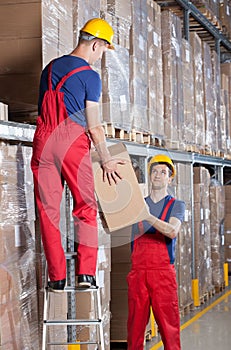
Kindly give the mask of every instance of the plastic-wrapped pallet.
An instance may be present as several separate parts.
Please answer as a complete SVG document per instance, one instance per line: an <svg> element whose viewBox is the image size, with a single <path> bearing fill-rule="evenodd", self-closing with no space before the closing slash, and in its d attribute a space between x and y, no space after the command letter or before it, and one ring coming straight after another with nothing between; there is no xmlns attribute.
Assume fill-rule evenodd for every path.
<svg viewBox="0 0 231 350"><path fill-rule="evenodd" d="M225 193L224 188L218 181L212 180L210 186L209 190L210 198L210 213L211 211L210 220L211 242L211 249L212 271L212 282L215 288L220 286L224 280L223 266L224 262L224 228L225 206Z"/></svg>
<svg viewBox="0 0 231 350"><path fill-rule="evenodd" d="M149 128L149 132L155 137L162 139L164 138L164 120L163 101L164 103L163 94L163 70L162 59L161 36L161 9L159 5L155 2L151 0L147 0L147 8L148 44L147 51L148 49L147 58L148 80L148 110Z"/></svg>
<svg viewBox="0 0 231 350"><path fill-rule="evenodd" d="M212 150L217 150L217 135L216 131L217 131L215 116L215 93L213 76L212 71L212 61L211 50L209 46L205 41L202 45L203 69L204 94L205 123L205 146L210 155Z"/></svg>
<svg viewBox="0 0 231 350"><path fill-rule="evenodd" d="M194 100L195 106L194 110L195 114L194 113L195 129L194 127L195 135L195 143L198 150L204 149L205 145L205 125L204 102L204 91L203 78L203 74L202 43L200 37L194 32L190 32L190 41L192 46L193 58L193 65L194 87Z"/></svg>
<svg viewBox="0 0 231 350"><path fill-rule="evenodd" d="M211 243L210 220L209 191L210 177L209 171L205 168L201 166L202 167L194 167L194 237L195 271L195 277L199 282L199 293L200 297L204 297L205 294L209 292L213 289L212 280L211 257Z"/></svg>
<svg viewBox="0 0 231 350"><path fill-rule="evenodd" d="M192 227L191 196L191 164L186 164L176 163L176 174L177 172L175 183L176 188L175 193L176 198L184 201L186 205L185 216L184 220L182 223L180 231L177 236L176 255L176 266L178 286L178 292L179 304L180 310L188 309L192 303L192 290L191 286L192 274L191 266L192 254Z"/></svg>
<svg viewBox="0 0 231 350"><path fill-rule="evenodd" d="M149 126L147 112L148 83L147 56L148 28L147 30L147 4L146 0L138 0L133 2L132 3L132 17L131 36L130 59L130 95L131 109L132 127L136 130L144 132L149 130Z"/></svg>
<svg viewBox="0 0 231 350"><path fill-rule="evenodd" d="M193 62L192 49L188 41L182 38L182 59L183 81L183 95L184 117L184 126L182 129L182 134L183 140L187 148L187 145L192 146L195 144L194 127L195 129L194 120L194 78L192 73L193 69Z"/></svg>
<svg viewBox="0 0 231 350"><path fill-rule="evenodd" d="M231 187L230 185L226 185L225 187L224 185L225 193L225 219L224 226L225 232L224 230L225 236L225 248L224 246L225 252L225 262L228 263L228 269L230 274L231 270Z"/></svg>
<svg viewBox="0 0 231 350"><path fill-rule="evenodd" d="M179 143L182 138L182 129L184 125L183 103L182 66L182 40L181 23L180 18L169 11L163 11L161 24L162 36L163 72L164 84L164 108L165 128L166 146L170 148L175 148L179 149L181 146Z"/></svg>
<svg viewBox="0 0 231 350"><path fill-rule="evenodd" d="M35 240L35 228L34 224L35 216L33 185L32 174L30 168L31 148L24 146L7 144L2 142L0 146L0 223L0 290L1 309L0 322L0 347L3 349L13 350L28 349L39 349L37 296Z"/></svg>

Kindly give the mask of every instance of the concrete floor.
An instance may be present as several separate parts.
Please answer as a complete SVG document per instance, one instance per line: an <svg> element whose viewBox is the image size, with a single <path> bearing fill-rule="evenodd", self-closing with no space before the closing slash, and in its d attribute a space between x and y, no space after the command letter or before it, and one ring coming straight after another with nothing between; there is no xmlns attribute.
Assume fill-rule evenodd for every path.
<svg viewBox="0 0 231 350"><path fill-rule="evenodd" d="M225 289L222 293L217 294L202 306L197 308L193 311L191 311L189 315L181 320L181 340L182 350L223 350L231 350L231 287ZM154 338L146 343L145 350L151 350L164 349L159 337Z"/></svg>
<svg viewBox="0 0 231 350"><path fill-rule="evenodd" d="M229 281L229 287L226 287L224 291L216 294L204 304L192 311L186 316L181 319L181 340L182 350L231 350L231 287ZM146 342L145 350L158 350L156 349L164 350L160 337L161 336L157 336ZM126 349L126 344L113 344L110 348L114 350Z"/></svg>

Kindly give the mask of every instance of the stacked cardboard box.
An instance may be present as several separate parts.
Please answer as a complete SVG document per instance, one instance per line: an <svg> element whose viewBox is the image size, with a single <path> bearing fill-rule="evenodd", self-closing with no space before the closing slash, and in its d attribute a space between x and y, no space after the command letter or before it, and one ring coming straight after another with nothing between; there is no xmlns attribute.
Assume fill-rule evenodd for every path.
<svg viewBox="0 0 231 350"><path fill-rule="evenodd" d="M195 105L194 114L195 112L194 119L195 124L194 133L194 138L196 146L200 149L204 149L205 143L205 126L204 103L204 94L203 71L202 47L201 38L200 40L199 36L194 32L190 32L190 42L192 47L193 57L193 65L194 87L194 101Z"/></svg>
<svg viewBox="0 0 231 350"><path fill-rule="evenodd" d="M212 278L212 282L215 288L220 286L223 282L224 278L223 270L224 256L224 228L225 206L225 194L224 187L215 182L210 185L209 194L210 192L210 220L211 242Z"/></svg>
<svg viewBox="0 0 231 350"><path fill-rule="evenodd" d="M222 107L221 109L222 100L221 93L222 95L221 86L221 74L220 63L218 55L215 51L212 51L212 68L213 76L214 88L216 92L214 95L214 109L215 117L216 123L215 121L216 133L216 143L215 141L216 146L215 146L217 150L219 150L223 152L227 151L227 141L226 120L227 119L222 113Z"/></svg>
<svg viewBox="0 0 231 350"><path fill-rule="evenodd" d="M112 245L111 255L111 259L112 264L111 269L111 303L110 307L111 313L111 341L116 341L121 340L126 341L127 337L127 325L128 309L127 288L127 284L126 279L127 275L130 270L131 266L130 255L131 257L131 226L129 227L118 231L113 233L111 241Z"/></svg>
<svg viewBox="0 0 231 350"><path fill-rule="evenodd" d="M35 241L35 229L34 222L35 218L33 186L32 174L30 170L31 148L11 145L2 142L0 146L0 221L0 282L1 317L0 322L0 348L12 350L19 349L39 349L38 322L37 295Z"/></svg>
<svg viewBox="0 0 231 350"><path fill-rule="evenodd" d="M130 65L129 60L129 33L130 23L128 19L118 17L114 17L110 14L106 14L105 19L112 24L116 31L116 36L114 41L116 50L114 52L110 51L105 53L102 62L102 106L103 120L107 123L112 123L116 127L130 131L131 127L130 107L129 80Z"/></svg>
<svg viewBox="0 0 231 350"><path fill-rule="evenodd" d="M231 186L227 186L224 186L225 192L225 219L224 223L225 241L225 248L224 246L225 252L225 262L228 263L228 269L230 274L231 270Z"/></svg>
<svg viewBox="0 0 231 350"><path fill-rule="evenodd" d="M175 193L176 198L184 201L186 206L185 217L182 223L180 231L177 238L176 255L176 266L178 286L179 301L179 305L180 309L183 309L191 304L192 304L192 292L191 288L192 272L191 264L192 260L192 228L191 197L191 165L178 163L176 166L177 175L176 176L176 195Z"/></svg>
<svg viewBox="0 0 231 350"><path fill-rule="evenodd" d="M106 52L101 63L102 85L102 113L103 121L109 124L112 123L115 127L130 131L131 127L130 108L129 77L130 72L129 59L130 38L131 16L131 2L122 2L115 0L107 0L104 8L101 3L101 16L105 19L112 25L114 32L113 44L115 45L115 52L110 50Z"/></svg>
<svg viewBox="0 0 231 350"><path fill-rule="evenodd" d="M208 18L213 18L213 22L214 21L219 18L219 0L192 0L191 2Z"/></svg>
<svg viewBox="0 0 231 350"><path fill-rule="evenodd" d="M229 39L231 39L231 4L230 0L221 0L220 3L219 11L219 15L222 25L223 32L224 32Z"/></svg>
<svg viewBox="0 0 231 350"><path fill-rule="evenodd" d="M194 167L194 234L195 273L195 277L199 282L199 291L200 297L203 297L205 293L209 292L212 288L212 280L211 257L211 244L210 221L209 191L210 179L210 175L208 170L201 166L199 167Z"/></svg>
<svg viewBox="0 0 231 350"><path fill-rule="evenodd" d="M220 122L222 133L221 131L222 143L223 147L220 149L224 149L223 148L227 150L227 153L230 153L230 134L231 136L230 129L229 106L229 91L231 91L229 88L229 77L225 74L221 74L221 105L220 103L221 114L220 112L221 124Z"/></svg>
<svg viewBox="0 0 231 350"><path fill-rule="evenodd" d="M68 52L72 49L73 45L72 14L72 0L62 0L58 2L55 0L49 0L45 2L40 0L1 0L0 23L0 38L1 44L0 71L0 94L2 101L10 105L9 112L10 110L9 119L20 121L29 120L33 121L37 113L37 106L39 82L42 67L55 57Z"/></svg>
<svg viewBox="0 0 231 350"><path fill-rule="evenodd" d="M147 56L148 31L147 24L147 0L138 0L132 2L132 20L130 40L130 94L131 110L132 128L142 131L149 131L149 126L147 113L148 97L147 99L148 87Z"/></svg>
<svg viewBox="0 0 231 350"><path fill-rule="evenodd" d="M182 65L182 47L181 43L182 41L181 22L179 18L170 11L163 11L161 20L162 36L163 77L164 81L164 107L165 129L165 136L167 140L167 147L174 148L175 146L179 149L179 140L182 140L182 128L184 124L183 104Z"/></svg>
<svg viewBox="0 0 231 350"><path fill-rule="evenodd" d="M215 119L215 93L213 76L212 71L212 63L211 50L209 45L204 41L202 46L203 68L203 79L204 87L203 85L204 95L204 104L205 126L205 147L209 149L209 150L213 149L217 150L216 126Z"/></svg>
<svg viewBox="0 0 231 350"><path fill-rule="evenodd" d="M155 136L159 138L164 138L164 122L163 99L163 72L162 59L161 36L161 9L159 5L155 2L151 0L147 0L147 22L148 32L147 59L148 81L148 109L149 129L151 133Z"/></svg>
<svg viewBox="0 0 231 350"><path fill-rule="evenodd" d="M194 111L194 78L192 73L193 69L193 62L192 49L190 45L189 41L182 39L182 59L183 81L183 90L184 122L184 126L182 129L182 137L185 144L194 145L195 140L194 133L195 135L194 116L195 118Z"/></svg>
<svg viewBox="0 0 231 350"><path fill-rule="evenodd" d="M226 118L226 128L227 144L227 148L228 152L230 150L231 130L231 62L226 62L221 64L221 73L223 77L224 74L227 78L222 77L222 83L225 81L225 82L222 86L223 94L224 92L223 98L223 102L222 106L223 108L224 118Z"/></svg>

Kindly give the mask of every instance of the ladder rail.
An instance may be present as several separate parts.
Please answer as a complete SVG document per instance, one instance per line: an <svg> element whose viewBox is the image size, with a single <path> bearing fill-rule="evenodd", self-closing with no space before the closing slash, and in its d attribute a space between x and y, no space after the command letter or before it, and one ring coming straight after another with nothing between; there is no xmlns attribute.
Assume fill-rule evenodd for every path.
<svg viewBox="0 0 231 350"><path fill-rule="evenodd" d="M50 302L50 293L54 292L49 291L48 284L48 278L47 263L45 269L44 297L43 318L42 350L48 350L49 346L76 345L82 344L89 345L93 344L100 345L100 350L105 350L102 313L100 288L98 285L98 273L96 277L97 285L98 286L89 288L83 289L77 287L69 286L65 287L62 293L66 293L67 297L71 293L93 293L95 310L95 319L68 319L60 320L56 319L52 320L48 319L49 306ZM69 327L84 326L96 326L96 341L74 341L73 339L69 339L66 343L60 342L54 342L48 341L48 326L65 326ZM77 255L74 253L66 253L66 259L74 259Z"/></svg>

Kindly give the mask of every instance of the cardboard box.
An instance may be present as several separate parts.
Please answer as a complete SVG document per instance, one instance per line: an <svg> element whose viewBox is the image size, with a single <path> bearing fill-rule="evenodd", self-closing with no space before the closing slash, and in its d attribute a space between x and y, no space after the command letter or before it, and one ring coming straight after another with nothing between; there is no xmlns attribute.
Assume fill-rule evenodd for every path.
<svg viewBox="0 0 231 350"><path fill-rule="evenodd" d="M96 151L92 152L92 159L95 184L95 189L97 197L108 227L109 231L114 231L133 224L147 218L148 214L142 192L141 191L134 171L131 162L130 157L123 142L108 147L109 150L113 158L121 159L127 162L123 165L118 165L118 169L123 179L116 184L109 185L107 182L103 182L103 171L100 164L100 159Z"/></svg>
<svg viewBox="0 0 231 350"><path fill-rule="evenodd" d="M231 200L231 186L228 186L228 185L224 187L225 191L225 199L227 200Z"/></svg>

